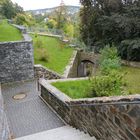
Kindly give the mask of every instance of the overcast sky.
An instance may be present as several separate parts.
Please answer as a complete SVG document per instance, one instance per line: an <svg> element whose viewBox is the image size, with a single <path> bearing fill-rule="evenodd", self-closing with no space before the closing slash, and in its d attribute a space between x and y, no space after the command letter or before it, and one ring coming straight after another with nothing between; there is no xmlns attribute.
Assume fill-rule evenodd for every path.
<svg viewBox="0 0 140 140"><path fill-rule="evenodd" d="M36 9L49 8L54 7L60 5L61 1L62 0L11 0L14 2L19 3L17 4L21 6L25 9L24 10ZM71 5L78 6L80 5L79 1L81 0L63 0L66 5Z"/></svg>

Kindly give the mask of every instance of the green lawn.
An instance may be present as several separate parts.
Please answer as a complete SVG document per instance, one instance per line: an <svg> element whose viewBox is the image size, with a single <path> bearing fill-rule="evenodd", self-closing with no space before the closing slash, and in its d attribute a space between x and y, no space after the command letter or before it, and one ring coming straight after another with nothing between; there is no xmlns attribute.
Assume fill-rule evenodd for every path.
<svg viewBox="0 0 140 140"><path fill-rule="evenodd" d="M63 92L69 96L74 99L81 98L93 97L93 96L90 91L90 81L88 80L77 80L79 81L74 81L60 82L52 83L52 85L56 87ZM123 66L122 69L123 72L127 72L127 73L124 78L124 80L126 83L126 87L124 87L125 95L132 94L140 94L140 69L136 68L128 67ZM115 97L115 94L114 95Z"/></svg>
<svg viewBox="0 0 140 140"><path fill-rule="evenodd" d="M42 44L41 48L38 48L38 47L34 45L34 56L35 64L41 64L46 67L50 69L59 73L59 74L63 74L64 70L67 65L68 64L73 52L73 48L63 47L61 41L56 38L51 37L41 36L35 37L35 35L32 35L34 44L37 39L41 40L43 44ZM43 61L39 59L42 54L43 56L43 51L42 53L38 50L44 49L44 47L47 52L48 58L48 62L44 61Z"/></svg>
<svg viewBox="0 0 140 140"><path fill-rule="evenodd" d="M22 35L20 31L11 25L8 24L7 21L3 21L1 22L0 23L0 42L11 41L15 41L22 40Z"/></svg>
<svg viewBox="0 0 140 140"><path fill-rule="evenodd" d="M70 81L62 82L58 82L52 83L52 85L59 89L61 91L66 94L70 97L74 99L83 98L92 97L91 93L90 95L90 89L89 91L90 85L90 84L89 80L78 80L74 81Z"/></svg>
<svg viewBox="0 0 140 140"><path fill-rule="evenodd" d="M140 94L140 69L139 68L135 68L123 66L123 72L126 72L126 74L124 78L124 79L126 83L126 91L133 94L135 93Z"/></svg>

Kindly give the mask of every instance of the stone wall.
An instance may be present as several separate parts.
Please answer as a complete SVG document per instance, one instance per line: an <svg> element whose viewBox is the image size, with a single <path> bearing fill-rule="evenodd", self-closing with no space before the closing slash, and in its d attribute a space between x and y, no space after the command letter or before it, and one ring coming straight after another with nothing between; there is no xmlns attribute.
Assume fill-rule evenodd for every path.
<svg viewBox="0 0 140 140"><path fill-rule="evenodd" d="M51 70L50 70L47 68L41 65L36 65L34 66L35 78L39 79L40 78L45 78L47 80L56 79L60 79L64 78L64 77L57 73Z"/></svg>
<svg viewBox="0 0 140 140"><path fill-rule="evenodd" d="M79 77L78 74L78 68L81 62L84 61L89 61L97 65L98 65L98 63L99 55L96 55L93 53L86 52L80 51L78 49L77 54L76 52L72 60L71 61L71 62L68 67L70 67L68 72L67 73L67 78L72 78Z"/></svg>
<svg viewBox="0 0 140 140"><path fill-rule="evenodd" d="M137 68L140 68L140 62L130 61L122 60L121 62L123 65Z"/></svg>
<svg viewBox="0 0 140 140"><path fill-rule="evenodd" d="M6 42L0 43L0 83L4 83L18 81L33 79L34 77L34 73L33 64L34 66L33 57L33 52L32 41L30 40L26 41L22 41L12 42Z"/></svg>
<svg viewBox="0 0 140 140"><path fill-rule="evenodd" d="M1 84L0 86L0 140L9 140L10 138L10 133L7 119L4 109L4 104L1 91Z"/></svg>
<svg viewBox="0 0 140 140"><path fill-rule="evenodd" d="M84 99L74 100L65 95L60 91L48 83L52 82L51 81L47 81L43 79L39 81L41 88L41 95L44 100L49 104L50 104L53 109L69 124L95 137L100 140L139 140L140 138L140 95L125 96L113 97L106 97L98 98Z"/></svg>

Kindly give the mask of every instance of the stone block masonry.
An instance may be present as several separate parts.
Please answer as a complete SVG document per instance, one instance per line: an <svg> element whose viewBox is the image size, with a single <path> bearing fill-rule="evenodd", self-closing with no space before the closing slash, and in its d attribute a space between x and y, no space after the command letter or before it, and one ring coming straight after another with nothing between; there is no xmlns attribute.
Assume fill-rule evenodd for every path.
<svg viewBox="0 0 140 140"><path fill-rule="evenodd" d="M19 81L33 79L34 77L34 71L33 67L34 63L33 58L33 53L32 42L31 40L29 41L24 41L10 42L6 42L0 43L0 83L5 83Z"/></svg>
<svg viewBox="0 0 140 140"><path fill-rule="evenodd" d="M113 97L102 97L86 99L80 99L78 100L69 98L69 97L51 85L50 86L51 81L52 80L48 81L41 79L39 83L41 87L41 95L42 97L67 123L85 132L91 134L89 135L94 136L99 140L139 140L140 138L140 95L123 96Z"/></svg>
<svg viewBox="0 0 140 140"><path fill-rule="evenodd" d="M57 73L41 65L34 65L35 78L39 79L40 78L45 78L46 80L57 79L63 79L64 77Z"/></svg>

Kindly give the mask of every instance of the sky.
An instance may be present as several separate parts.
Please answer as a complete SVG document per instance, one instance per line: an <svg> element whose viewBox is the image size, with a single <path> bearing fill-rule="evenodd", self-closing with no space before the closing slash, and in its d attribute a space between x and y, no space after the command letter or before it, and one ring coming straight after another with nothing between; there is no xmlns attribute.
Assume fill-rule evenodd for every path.
<svg viewBox="0 0 140 140"><path fill-rule="evenodd" d="M29 10L38 9L49 8L54 7L60 5L61 1L62 0L12 0L12 2L16 3L14 2L19 3L17 4L24 8L24 10ZM78 6L80 5L80 1L79 3L80 0L63 0L66 6L67 5L71 5Z"/></svg>

